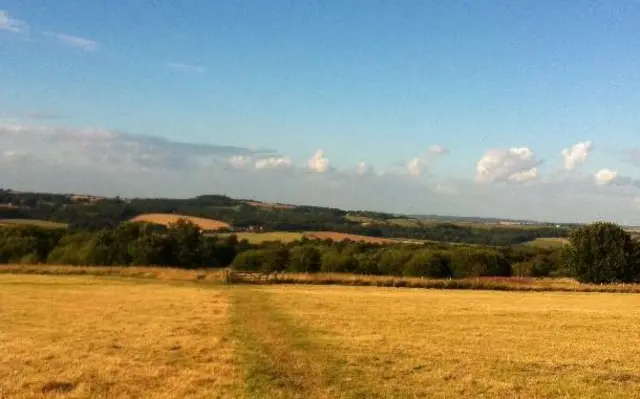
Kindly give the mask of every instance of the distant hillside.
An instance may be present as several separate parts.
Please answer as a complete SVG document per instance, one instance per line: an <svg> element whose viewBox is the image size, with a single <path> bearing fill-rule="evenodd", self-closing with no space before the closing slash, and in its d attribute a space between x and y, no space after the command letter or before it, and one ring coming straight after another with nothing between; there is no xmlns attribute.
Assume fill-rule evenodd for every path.
<svg viewBox="0 0 640 399"><path fill-rule="evenodd" d="M149 214L157 215L149 221L163 223L177 219L177 215L200 219L211 229L231 228L234 232L331 232L379 238L475 244L498 246L519 244L543 237L566 237L570 229L563 227L557 228L553 225L518 224L498 219L466 218L457 218L453 221L422 216L414 217L379 212L349 211L326 207L270 203L247 199L235 199L222 195L204 195L186 199L170 198L107 198L85 195L16 192L9 190L0 190L0 219L36 220L67 224L71 230L94 230L114 227L123 222L138 218L146 218Z"/></svg>

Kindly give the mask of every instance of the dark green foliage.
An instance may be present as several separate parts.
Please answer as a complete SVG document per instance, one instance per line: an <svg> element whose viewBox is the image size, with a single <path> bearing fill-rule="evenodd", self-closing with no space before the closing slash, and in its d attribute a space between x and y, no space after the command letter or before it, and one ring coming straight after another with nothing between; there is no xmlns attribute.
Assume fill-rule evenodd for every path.
<svg viewBox="0 0 640 399"><path fill-rule="evenodd" d="M575 277L581 282L603 284L625 282L637 282L640 276L640 268L638 244L631 239L630 235L616 224L605 222L597 222L574 231L570 236L569 265Z"/></svg>
<svg viewBox="0 0 640 399"><path fill-rule="evenodd" d="M320 271L321 261L321 255L316 247L305 245L303 246L298 246L294 247L290 250L288 268L289 271L298 272L312 273Z"/></svg>
<svg viewBox="0 0 640 399"><path fill-rule="evenodd" d="M454 277L468 277L491 276L511 276L511 268L508 259L501 253L494 249L463 248L452 252L451 258L451 269Z"/></svg>
<svg viewBox="0 0 640 399"><path fill-rule="evenodd" d="M348 253L341 253L335 249L331 249L322 254L321 269L322 272L347 273L355 272L358 267L357 261L354 256Z"/></svg>
<svg viewBox="0 0 640 399"><path fill-rule="evenodd" d="M421 277L442 278L451 276L451 271L449 265L450 259L441 252L438 252L426 250L422 250L415 253L407 263L404 268L403 272L405 276L416 277Z"/></svg>
<svg viewBox="0 0 640 399"><path fill-rule="evenodd" d="M232 264L232 268L237 271L259 273L267 275L284 271L288 261L288 251L284 248L272 248L268 249L251 249L238 254Z"/></svg>

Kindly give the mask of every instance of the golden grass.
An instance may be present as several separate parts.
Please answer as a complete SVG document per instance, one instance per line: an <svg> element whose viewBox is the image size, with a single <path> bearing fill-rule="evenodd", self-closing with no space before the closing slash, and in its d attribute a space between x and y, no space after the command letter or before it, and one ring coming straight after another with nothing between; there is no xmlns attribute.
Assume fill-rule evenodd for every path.
<svg viewBox="0 0 640 399"><path fill-rule="evenodd" d="M302 336L308 342L306 367L313 368L318 360L324 361L323 376L308 392L310 397L323 397L312 393L338 387L342 397L408 398L413 397L498 398L512 397L527 398L541 397L632 398L640 396L640 338L636 332L640 319L640 303L635 296L614 294L540 293L396 290L380 288L272 286L255 288L247 296L269 308L273 324L285 319L290 336ZM297 369L305 369L304 363Z"/></svg>
<svg viewBox="0 0 640 399"><path fill-rule="evenodd" d="M276 232L248 232L226 233L215 234L221 237L227 237L232 234L236 235L239 241L240 240L246 239L249 243L258 245L267 242L278 241L284 243L290 243L302 239L303 235L302 233L294 232L283 232L280 231Z"/></svg>
<svg viewBox="0 0 640 399"><path fill-rule="evenodd" d="M398 243L398 240L377 237L373 237L361 235L353 234L342 233L327 231L319 231L317 232L312 231L308 232L304 232L304 236L310 239L318 239L320 240L331 239L335 241L343 241L347 240L364 242L368 243L379 244L387 244Z"/></svg>
<svg viewBox="0 0 640 399"><path fill-rule="evenodd" d="M34 226L44 228L49 228L53 229L60 228L68 228L67 224L63 223L53 222L44 220L32 219L0 219L0 226L16 226L20 225L27 226Z"/></svg>
<svg viewBox="0 0 640 399"><path fill-rule="evenodd" d="M193 397L238 397L240 378L234 361L233 346L227 337L229 330L228 316L230 309L227 293L213 289L150 283L142 284L84 276L52 277L48 276L1 275L0 281L0 398L30 398L48 396L82 398L141 397L158 398Z"/></svg>
<svg viewBox="0 0 640 399"><path fill-rule="evenodd" d="M145 222L167 226L172 223L176 222L180 219L186 219L197 225L204 230L217 230L230 228L231 226L227 223L220 221L209 219L176 214L152 213L147 214L142 214L135 217L130 221L137 222Z"/></svg>
<svg viewBox="0 0 640 399"><path fill-rule="evenodd" d="M640 320L640 302L635 295L599 293L498 292L289 285L251 286L247 285L223 286L195 284L199 272L149 268L129 268L138 272L100 276L70 276L0 275L0 398L52 397L89 398L111 397L374 398L452 397L461 398L530 398L541 397L631 398L640 396L640 337L636 331ZM146 270L154 278L177 282L115 278L132 277ZM60 273L87 268L59 267L46 269ZM539 284L576 284L569 280L543 281Z"/></svg>

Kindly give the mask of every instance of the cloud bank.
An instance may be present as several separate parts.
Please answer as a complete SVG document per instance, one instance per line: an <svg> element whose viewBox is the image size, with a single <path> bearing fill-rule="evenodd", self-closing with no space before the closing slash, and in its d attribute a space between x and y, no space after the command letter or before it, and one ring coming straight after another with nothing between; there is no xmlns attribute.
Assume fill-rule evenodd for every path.
<svg viewBox="0 0 640 399"><path fill-rule="evenodd" d="M429 213L455 215L520 218L548 221L583 221L606 219L629 223L640 223L636 200L640 195L640 185L638 181L609 169L602 169L591 176L584 177L579 174L543 175L539 167L542 162L529 147L521 147L489 150L478 160L475 171L470 169L468 178L425 175L426 161L419 157L411 159L403 170L373 172L373 166L364 161L343 169L335 168L323 150L317 150L311 158L298 164L289 156L270 149L258 149L211 143L188 143L150 135L142 135L97 127L71 128L39 124L0 123L0 178L5 188L24 190L85 193L101 195L185 197L213 193L270 201L405 213Z"/></svg>

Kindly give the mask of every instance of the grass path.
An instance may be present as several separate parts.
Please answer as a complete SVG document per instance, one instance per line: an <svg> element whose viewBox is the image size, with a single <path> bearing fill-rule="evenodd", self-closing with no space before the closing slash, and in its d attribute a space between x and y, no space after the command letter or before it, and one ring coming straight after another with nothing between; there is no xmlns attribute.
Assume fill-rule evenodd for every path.
<svg viewBox="0 0 640 399"><path fill-rule="evenodd" d="M235 338L239 340L238 354L242 357L245 370L245 389L248 397L263 398L367 398L378 397L373 393L367 392L351 378L346 378L341 371L342 361L324 347L310 340L310 333L304 327L295 325L289 318L272 306L271 294L259 289L243 288L234 291L232 302L233 310L232 323Z"/></svg>

